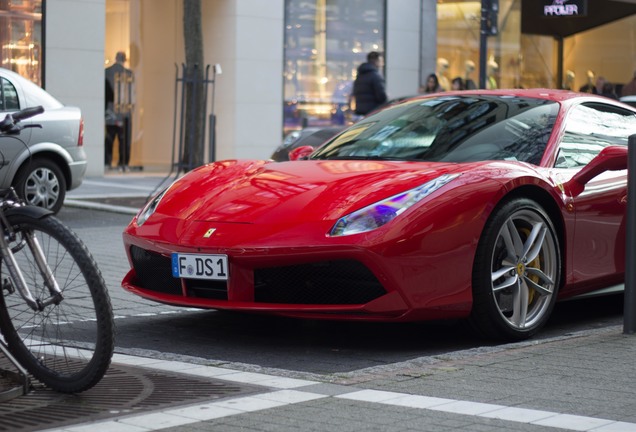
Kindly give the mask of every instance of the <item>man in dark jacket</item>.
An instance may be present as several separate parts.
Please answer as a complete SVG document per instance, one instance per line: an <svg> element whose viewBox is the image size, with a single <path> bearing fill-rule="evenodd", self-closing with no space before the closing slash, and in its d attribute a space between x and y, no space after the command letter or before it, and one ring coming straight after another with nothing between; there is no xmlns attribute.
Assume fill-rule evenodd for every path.
<svg viewBox="0 0 636 432"><path fill-rule="evenodd" d="M387 98L384 80L379 71L383 65L383 56L378 52L374 51L367 54L367 62L360 65L358 69L357 76L353 88L353 95L355 99L356 108L355 112L359 115L365 115L372 111L386 102Z"/></svg>

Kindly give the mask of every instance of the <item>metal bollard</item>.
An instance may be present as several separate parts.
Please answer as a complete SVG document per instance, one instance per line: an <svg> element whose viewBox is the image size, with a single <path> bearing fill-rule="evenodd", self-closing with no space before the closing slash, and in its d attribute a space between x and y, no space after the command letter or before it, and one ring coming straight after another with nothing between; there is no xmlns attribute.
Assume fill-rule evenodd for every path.
<svg viewBox="0 0 636 432"><path fill-rule="evenodd" d="M625 274L624 313L624 328L623 333L628 334L632 334L636 333L636 270L635 266L636 254L636 134L629 137L628 146L628 179L626 227L626 251Z"/></svg>

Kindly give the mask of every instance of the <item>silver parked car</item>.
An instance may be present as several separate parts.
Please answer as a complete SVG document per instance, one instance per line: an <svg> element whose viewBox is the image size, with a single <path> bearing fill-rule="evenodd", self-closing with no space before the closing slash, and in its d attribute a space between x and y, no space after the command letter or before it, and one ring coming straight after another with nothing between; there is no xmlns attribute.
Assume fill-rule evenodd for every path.
<svg viewBox="0 0 636 432"><path fill-rule="evenodd" d="M85 175L87 163L83 143L83 120L79 108L65 106L48 93L30 81L17 74L6 69L0 68L0 120L6 115L24 108L41 105L44 109L44 113L24 121L24 125L37 124L42 126L23 129L19 137L24 143L13 137L0 137L0 188L14 187L19 195L30 204L46 208L57 213L63 204L66 192L79 186Z"/></svg>

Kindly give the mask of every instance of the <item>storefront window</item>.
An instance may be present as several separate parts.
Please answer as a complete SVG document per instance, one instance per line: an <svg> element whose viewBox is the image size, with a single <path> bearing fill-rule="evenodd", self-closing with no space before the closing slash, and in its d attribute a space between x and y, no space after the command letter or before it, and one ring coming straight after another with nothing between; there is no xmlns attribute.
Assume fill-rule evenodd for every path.
<svg viewBox="0 0 636 432"><path fill-rule="evenodd" d="M14 71L41 86L41 64L42 18L42 0L0 0L0 43L2 47L2 67Z"/></svg>
<svg viewBox="0 0 636 432"><path fill-rule="evenodd" d="M345 124L349 115L349 97L358 66L365 61L367 53L371 51L384 51L385 0L286 0L284 62L284 120L285 132L307 126L341 125Z"/></svg>
<svg viewBox="0 0 636 432"><path fill-rule="evenodd" d="M636 27L636 15L622 16L618 19L601 21L593 25L582 26L580 17L559 16L549 17L550 29L546 30L540 24L546 24L546 18L533 13L539 2L523 2L519 0L499 0L498 25L498 34L487 38L486 88L565 88L575 90L592 89L600 78L610 83L614 93L618 95L623 85L630 80L636 65L632 56L623 54L634 52L634 38L624 36L633 34ZM457 76L479 83L479 57L481 0L438 0L437 6L438 22L438 60L437 73L442 83L451 81ZM559 31L564 32L562 43L562 58L559 58ZM524 25L529 28L528 35L522 32ZM582 29L575 32L570 31L577 25ZM600 2L587 5L601 7ZM632 5L622 5L628 9ZM624 13L630 14L631 8Z"/></svg>
<svg viewBox="0 0 636 432"><path fill-rule="evenodd" d="M542 81L544 74L545 59L537 55L541 52L541 45L534 37L522 38L520 30L520 0L499 0L498 25L498 34L487 38L486 77L485 82L488 89L528 87L526 80L534 82ZM450 1L438 0L438 62L437 73L441 83L448 83L457 77L463 78L468 84L473 83L479 88L479 66L481 1ZM532 65L538 65L539 72L531 71L529 76L524 76L524 62L526 54L532 58Z"/></svg>
<svg viewBox="0 0 636 432"><path fill-rule="evenodd" d="M599 78L611 84L611 91L617 96L621 96L623 86L631 80L636 72L636 56L633 55L636 49L636 40L634 36L636 32L636 15L632 15L592 29L572 35L564 40L563 69L563 82L575 90L588 91L594 91L591 87L599 84Z"/></svg>
<svg viewBox="0 0 636 432"><path fill-rule="evenodd" d="M553 39L546 37L521 34L521 0L499 0L498 25L498 34L487 37L487 55L484 60L486 73L485 83L487 89L508 88L550 87L554 84ZM448 83L457 77L463 78L470 89L473 82L479 88L479 66L481 1L467 1L463 0L451 1L438 0L438 61L437 74L442 84Z"/></svg>
<svg viewBox="0 0 636 432"><path fill-rule="evenodd" d="M438 22L437 69L426 73L436 73L443 89L450 90L450 82L456 77L460 77L470 84L479 86L479 38L481 6L480 1L448 1L438 0L437 11Z"/></svg>

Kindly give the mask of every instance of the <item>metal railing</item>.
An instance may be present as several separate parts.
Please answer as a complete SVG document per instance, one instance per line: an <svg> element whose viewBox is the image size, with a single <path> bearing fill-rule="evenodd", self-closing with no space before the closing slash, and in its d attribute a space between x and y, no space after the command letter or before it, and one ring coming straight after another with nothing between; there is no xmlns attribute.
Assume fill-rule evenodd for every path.
<svg viewBox="0 0 636 432"><path fill-rule="evenodd" d="M628 146L628 181L626 237L625 287L624 300L624 328L623 332L626 334L632 334L636 333L636 244L636 134L629 137Z"/></svg>

